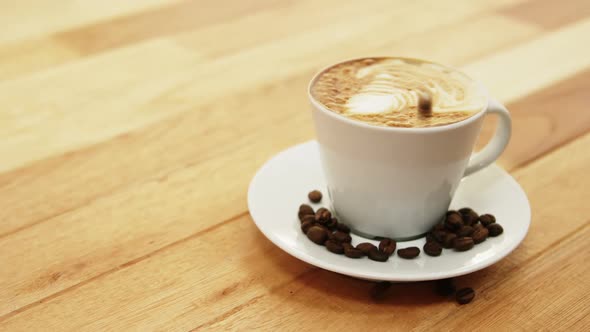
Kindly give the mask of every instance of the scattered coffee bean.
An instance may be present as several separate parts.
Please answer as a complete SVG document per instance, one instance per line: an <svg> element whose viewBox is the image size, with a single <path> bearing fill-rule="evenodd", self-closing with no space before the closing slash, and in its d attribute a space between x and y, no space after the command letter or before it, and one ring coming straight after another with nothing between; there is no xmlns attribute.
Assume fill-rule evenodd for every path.
<svg viewBox="0 0 590 332"><path fill-rule="evenodd" d="M476 224L479 218L479 217L477 213L473 210L470 208L463 208L458 211L461 215L464 225L470 226Z"/></svg>
<svg viewBox="0 0 590 332"><path fill-rule="evenodd" d="M445 230L445 226L444 223L440 223L436 225L432 228L432 231L438 231Z"/></svg>
<svg viewBox="0 0 590 332"><path fill-rule="evenodd" d="M423 248L424 252L428 255L433 257L440 256L442 252L442 248L440 244L437 242L426 242L426 243Z"/></svg>
<svg viewBox="0 0 590 332"><path fill-rule="evenodd" d="M496 222L496 218L492 215L488 214L484 214L479 217L479 220L483 226L487 226L486 227L491 224Z"/></svg>
<svg viewBox="0 0 590 332"><path fill-rule="evenodd" d="M352 247L348 247L344 248L344 255L350 258L360 258L364 256L364 254L362 251L351 246Z"/></svg>
<svg viewBox="0 0 590 332"><path fill-rule="evenodd" d="M349 233L351 232L350 228L346 225L341 223L338 223L336 227L337 230L347 233Z"/></svg>
<svg viewBox="0 0 590 332"><path fill-rule="evenodd" d="M495 237L503 233L503 228L500 224L494 223L487 225L487 228L489 232L489 236Z"/></svg>
<svg viewBox="0 0 590 332"><path fill-rule="evenodd" d="M339 231L337 231L333 234L333 238L337 241L340 242L344 242L349 243L352 241L351 236L347 233Z"/></svg>
<svg viewBox="0 0 590 332"><path fill-rule="evenodd" d="M307 237L313 242L317 244L322 245L325 243L328 238L328 233L325 228L318 225L313 225L315 226L310 227L307 232Z"/></svg>
<svg viewBox="0 0 590 332"><path fill-rule="evenodd" d="M475 291L471 288L465 288L458 290L456 293L456 299L458 303L462 305L465 304L469 303L473 300L475 296Z"/></svg>
<svg viewBox="0 0 590 332"><path fill-rule="evenodd" d="M331 218L330 221L325 224L325 226L332 230L336 229L338 225L338 220L335 218Z"/></svg>
<svg viewBox="0 0 590 332"><path fill-rule="evenodd" d="M478 244L485 241L487 238L489 234L488 228L482 227L474 231L471 237L472 237L475 244Z"/></svg>
<svg viewBox="0 0 590 332"><path fill-rule="evenodd" d="M346 251L347 247L348 249L353 248L355 247L352 244L344 242L345 243L341 243L341 244Z"/></svg>
<svg viewBox="0 0 590 332"><path fill-rule="evenodd" d="M463 237L470 236L473 234L474 230L475 229L471 226L462 226L460 229L455 232L455 234L459 237Z"/></svg>
<svg viewBox="0 0 590 332"><path fill-rule="evenodd" d="M474 246L474 240L470 237L459 237L454 240L454 248L459 251L466 251L472 249Z"/></svg>
<svg viewBox="0 0 590 332"><path fill-rule="evenodd" d="M314 191L309 192L308 197L310 201L314 203L318 203L320 202L322 198L322 194L321 192L317 190L312 190Z"/></svg>
<svg viewBox="0 0 590 332"><path fill-rule="evenodd" d="M391 282L383 281L384 282L379 282L374 285L369 292L370 295L373 300L378 301L383 300L388 291L392 285Z"/></svg>
<svg viewBox="0 0 590 332"><path fill-rule="evenodd" d="M416 257L420 254L420 249L417 247L407 247L409 248L399 249L397 252L398 256L405 259L412 259Z"/></svg>
<svg viewBox="0 0 590 332"><path fill-rule="evenodd" d="M371 243L365 242L357 245L356 248L360 250L366 255L368 255L370 250L375 249L377 249L378 250L376 246Z"/></svg>
<svg viewBox="0 0 590 332"><path fill-rule="evenodd" d="M379 249L375 247L369 250L368 255L369 259L376 261L382 262L386 262L390 256L380 251L379 250Z"/></svg>
<svg viewBox="0 0 590 332"><path fill-rule="evenodd" d="M385 253L390 256L393 254L396 248L396 243L394 240L387 238L380 240L379 246L379 250L384 253Z"/></svg>
<svg viewBox="0 0 590 332"><path fill-rule="evenodd" d="M301 225L302 232L306 235L309 229L310 228L315 225L315 222L313 221L304 221Z"/></svg>
<svg viewBox="0 0 590 332"><path fill-rule="evenodd" d="M300 220L302 220L304 216L309 215L314 215L315 213L312 207L306 204L302 204L299 208L299 210L298 215Z"/></svg>
<svg viewBox="0 0 590 332"><path fill-rule="evenodd" d="M445 222L445 227L449 230L454 231L458 229L462 226L463 226L463 220L460 214L455 212L448 215L447 216Z"/></svg>
<svg viewBox="0 0 590 332"><path fill-rule="evenodd" d="M328 209L324 208L320 208L315 214L315 218L316 222L317 222L324 225L329 223L331 221L332 215L331 217L331 213Z"/></svg>
<svg viewBox="0 0 590 332"><path fill-rule="evenodd" d="M449 296L455 293L456 289L453 279L449 278L450 279L446 279L436 280L435 285L435 290L438 295L445 297Z"/></svg>
<svg viewBox="0 0 590 332"><path fill-rule="evenodd" d="M432 233L432 234L435 240L440 243L443 243L447 235L447 231L437 230Z"/></svg>
<svg viewBox="0 0 590 332"><path fill-rule="evenodd" d="M302 204L299 208L298 216L301 222L301 230L313 242L319 245L325 245L329 251L338 254L343 254L351 258L360 258L366 255L370 260L385 262L396 251L396 242L388 238L380 238L380 242L378 247L368 242L360 243L356 247L351 244L350 228L346 225L338 222L337 218L332 217L332 213L326 208L319 208L316 212L310 205ZM458 251L465 251L486 240L488 236L494 237L503 233L503 227L496 223L495 216L488 214L478 215L473 209L465 207L457 211L450 210L445 215L444 221L435 225L425 236L427 241L422 248L427 255L435 257L442 255L442 248L453 248ZM419 256L421 250L416 246L397 250L399 257L409 259ZM310 201L316 203L321 201L322 196L321 192L314 190L308 194Z"/></svg>
<svg viewBox="0 0 590 332"><path fill-rule="evenodd" d="M453 243L456 238L457 238L456 234L452 233L447 233L443 241L442 246L447 249L453 248L454 244Z"/></svg>
<svg viewBox="0 0 590 332"><path fill-rule="evenodd" d="M428 234L427 232L425 239L426 237L426 242L435 242L439 243L438 241L430 231Z"/></svg>
<svg viewBox="0 0 590 332"><path fill-rule="evenodd" d="M329 251L336 254L343 254L344 252L344 248L341 243L337 241L332 239L333 240L327 240L324 244L328 250Z"/></svg>
<svg viewBox="0 0 590 332"><path fill-rule="evenodd" d="M301 217L301 223L307 222L307 221L315 223L315 215L305 215L305 217L304 215L302 219Z"/></svg>

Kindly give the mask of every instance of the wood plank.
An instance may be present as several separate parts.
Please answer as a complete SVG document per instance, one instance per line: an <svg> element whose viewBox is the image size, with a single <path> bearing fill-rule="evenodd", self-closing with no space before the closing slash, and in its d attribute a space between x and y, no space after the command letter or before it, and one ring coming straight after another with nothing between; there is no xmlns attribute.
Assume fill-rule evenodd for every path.
<svg viewBox="0 0 590 332"><path fill-rule="evenodd" d="M526 22L535 24L547 29L553 29L587 18L590 14L590 2L583 0L532 0L499 10L499 12L510 17Z"/></svg>
<svg viewBox="0 0 590 332"><path fill-rule="evenodd" d="M287 116L309 117L300 110L308 108L304 93L292 94L303 90L316 68L303 69L287 80L269 81L249 91L237 93L231 98L222 98L223 102L208 103L188 93L174 98L148 101L148 106L134 107L123 85L127 84L145 90L144 85L151 87L150 79L154 79L160 71L143 70L164 52L170 52L166 57L180 66L193 61L191 56L173 48L168 50L169 43L153 42L139 49L122 50L121 58L129 61L141 53L150 52L154 57L143 57L136 65L138 69L127 68L128 80L105 91L105 96L124 93L126 97L118 99L108 117L97 111L87 116L93 109L56 114L47 110L42 121L32 119L32 124L23 129L24 115L19 112L12 115L14 119L4 118L1 123L19 133L16 140L21 148L17 150L8 137L5 141L4 152L11 153L11 160L3 163L0 168L9 168L10 163L17 164L65 149L82 149L78 152L56 157L0 176L0 193L8 199L0 201L0 237L6 234L85 204L118 188L152 176L157 176L187 163L194 163L209 157L216 145L227 145L240 139L240 135L259 128L266 122L265 118L255 116L260 112L275 109L276 105L282 105L282 113ZM444 62L454 63L469 54L481 54L480 47L488 48L491 44L472 43L460 54L441 52L438 58ZM78 126L78 130L84 130L83 141L63 137L50 137L54 131L70 129L70 123L82 123L87 125ZM512 28L514 39L531 32L528 27L513 24L509 21L486 19L497 23L498 29ZM107 139L106 135L116 137L96 148L85 148L79 144ZM425 42L443 37L436 33L436 26L431 33L425 33L419 37ZM137 127L149 126L139 132L119 137L115 136L121 131L127 131ZM51 194L63 198L58 201L47 201L45 192L49 189ZM240 130L235 129L235 109L240 109ZM181 149L176 142L198 142L202 143ZM338 48L324 53L331 57L337 57L342 49ZM175 80L152 83L164 89ZM58 127L43 134L37 131L38 126L45 128ZM115 60L110 58L92 63L105 65ZM168 113L180 110L191 110L175 117ZM118 66L104 74L107 77L122 68ZM80 107L91 101L81 96ZM92 95L97 87L89 87L87 94ZM290 102L285 106L285 96L290 96ZM511 38L496 41L501 45ZM160 116L171 118L165 121L159 120ZM97 78L96 86L105 83ZM206 142L199 138L208 134ZM103 174L119 174L115 178ZM150 113L143 112L143 108L149 108ZM159 124L147 126L157 120ZM74 190L84 186L84 191ZM161 50L151 52L152 47ZM42 110L36 109L31 116ZM309 130L307 138L313 137ZM157 110L166 110L164 115ZM82 70L91 65L84 64ZM7 135L12 131L5 129Z"/></svg>
<svg viewBox="0 0 590 332"><path fill-rule="evenodd" d="M288 9L297 3L292 0L265 0L247 1L218 0L214 1L185 1L169 6L103 21L77 29L61 32L53 37L84 54L91 54L106 50L136 43L146 40L170 35L204 27L213 24L227 21L262 10L267 10L277 7Z"/></svg>
<svg viewBox="0 0 590 332"><path fill-rule="evenodd" d="M15 41L35 38L55 32L65 30L103 20L107 20L119 16L146 10L156 10L167 4L178 2L180 0L156 0L134 1L119 1L115 2L87 0L63 0L57 5L52 1L39 1L31 0L15 2L8 0L2 0L0 4L0 22L2 22L2 30L0 30L0 44Z"/></svg>
<svg viewBox="0 0 590 332"><path fill-rule="evenodd" d="M118 16L57 32L50 35L29 40L21 40L10 43L0 44L0 81L18 77L26 74L71 62L75 60L109 50L121 47L125 47L189 30L227 24L227 21L238 21L243 17L250 17L252 13L262 12L280 15L284 12L288 13L293 10L294 2L286 0L260 0L253 2L241 2L231 5L218 2L202 1L184 1L170 4L162 7L128 13L128 15ZM215 35L216 40L219 45L219 35Z"/></svg>
<svg viewBox="0 0 590 332"><path fill-rule="evenodd" d="M53 66L57 64L66 62L79 58L79 53L51 38L38 38L22 42L0 45L0 82L16 77L25 73L33 72Z"/></svg>
<svg viewBox="0 0 590 332"><path fill-rule="evenodd" d="M86 203L83 208L70 211L39 224L0 239L0 262L22 262L12 267L8 266L0 271L0 316L82 281L96 276L193 233L200 231L247 210L244 199L245 189L256 168L267 158L269 150L285 147L293 142L301 141L312 132L310 120L303 118L287 121L280 116L268 120L283 124L268 132L243 133L238 144L217 150L209 161L181 165L174 171L128 187ZM266 140L267 135L277 135L282 132L284 142ZM294 125L302 130L288 132L288 127ZM192 146L185 146L188 153ZM54 278L57 273L60 277Z"/></svg>
<svg viewBox="0 0 590 332"><path fill-rule="evenodd" d="M481 59L463 68L467 73L485 83L491 94L502 101L512 100L545 88L559 81L576 74L580 71L590 67L590 48L584 47L579 47L580 43L590 32L590 17L581 21L565 26L551 33L546 34L518 46Z"/></svg>
<svg viewBox="0 0 590 332"><path fill-rule="evenodd" d="M587 108L590 103L590 96L587 91L587 87L590 86L590 70L586 70L559 83L534 93L507 105L512 115L514 129L512 138L504 154L507 158L502 158L501 164L510 169L522 166L546 152L559 147L565 143L590 131L590 112L580 111ZM480 147L488 141L495 129L495 121L486 120L479 143ZM510 158L517 155L519 158Z"/></svg>
<svg viewBox="0 0 590 332"><path fill-rule="evenodd" d="M18 314L5 317L0 329L32 329L42 326L50 328L59 323L63 330L140 328L150 327L160 329L201 327L205 330L233 328L270 328L292 324L313 321L316 328L342 329L349 325L349 321L339 317L349 317L351 311L360 319L354 322L359 326L391 326L391 321L397 317L395 327L401 329L426 325L457 313L456 304L432 297L430 283L403 284L392 289L392 296L379 303L369 301L368 292L372 284L316 269L287 255L264 239L246 215L211 229L194 234L160 251L119 267L112 273L75 287L64 296L59 294ZM507 290L497 290L507 286L514 292L510 278L516 278L515 285L525 284L530 279L562 267L561 262L547 255L547 249L564 243L564 239L588 225L587 216L590 210L581 192L590 185L590 176L586 171L590 161L590 155L585 153L590 143L590 134L578 140L519 171L516 176L529 195L535 213L530 232L525 241L515 252L499 263L485 270L460 278L460 282L482 290L474 304L465 308L466 312L480 309L479 305L490 306ZM557 288L551 291L563 297L559 301L573 300L581 295ZM557 217L567 211L577 211L568 215L568 224ZM242 243L247 250L233 250L235 243ZM496 286L497 297L484 291ZM315 298L314 310L310 311L309 298ZM542 268L535 268L537 261L547 261ZM527 308L512 307L515 314ZM560 283L568 282L565 275L558 278ZM549 314L535 324L551 319ZM68 319L60 320L63 314L68 312ZM576 312L570 323L581 314ZM555 314L559 309L546 309ZM422 319L427 314L430 320Z"/></svg>
<svg viewBox="0 0 590 332"><path fill-rule="evenodd" d="M509 49L517 44L526 42L540 35L541 30L533 25L496 14L486 14L467 18L466 20L445 25L433 30L423 31L405 36L400 40L393 41L376 50L377 54L402 56L429 59L433 61L450 65L464 64L484 58L497 52ZM450 60L455 62L448 62Z"/></svg>
<svg viewBox="0 0 590 332"><path fill-rule="evenodd" d="M198 56L170 42L159 40L145 44L140 47L117 50L112 53L79 61L67 66L34 74L22 79L0 82L0 122L2 126L0 151L12 157L4 159L0 165L1 172L35 160L91 144L153 122L166 116L172 110L158 107L157 103L145 106L149 100L164 93L175 86L178 72L185 66L198 62ZM165 71L171 72L170 76L162 76ZM159 61L165 57L167 62Z"/></svg>

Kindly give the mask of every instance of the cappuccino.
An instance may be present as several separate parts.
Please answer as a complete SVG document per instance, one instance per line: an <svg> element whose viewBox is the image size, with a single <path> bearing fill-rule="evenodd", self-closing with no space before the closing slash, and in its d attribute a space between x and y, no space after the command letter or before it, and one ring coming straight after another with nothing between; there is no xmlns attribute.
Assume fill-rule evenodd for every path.
<svg viewBox="0 0 590 332"><path fill-rule="evenodd" d="M487 102L487 96L484 90L474 81L458 70L435 63L416 59L388 57L384 58L366 58L353 60L337 64L320 73L310 87L311 96L326 108L331 111L351 119L378 126L419 128L445 125L464 120L484 109Z"/></svg>

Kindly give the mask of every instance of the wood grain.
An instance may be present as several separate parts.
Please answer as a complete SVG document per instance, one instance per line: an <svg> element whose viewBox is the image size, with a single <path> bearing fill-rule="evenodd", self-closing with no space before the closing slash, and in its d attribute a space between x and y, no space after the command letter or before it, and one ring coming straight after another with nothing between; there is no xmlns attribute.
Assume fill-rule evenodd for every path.
<svg viewBox="0 0 590 332"><path fill-rule="evenodd" d="M586 18L590 13L590 2L586 1L566 0L532 0L499 10L504 14L518 19L524 21L536 24L545 28L552 29Z"/></svg>
<svg viewBox="0 0 590 332"><path fill-rule="evenodd" d="M394 288L391 296L383 303L372 303L367 295L372 283L356 280L314 268L291 257L276 248L252 227L249 216L243 216L204 232L199 232L143 259L121 266L112 273L75 287L69 291L4 321L9 331L12 324L30 329L43 324L48 318L61 312L78 312L79 316L64 322L59 322L64 328L73 330L84 327L92 329L119 329L124 327L141 328L146 324L166 330L175 326L181 329L195 327L219 329L263 328L274 329L286 324L290 325L309 318L309 299L314 298L314 319L317 328L338 329L347 327L347 320L337 320L353 311L360 316L368 315L367 326L386 326L393 311L404 318L399 328L418 326L420 318L428 314L430 318L420 323L428 328L429 322L444 318L457 310L455 305L433 297L430 283L415 284L406 289L404 284ZM536 173L528 173L522 170L514 174L527 192L536 215L529 235L516 252L492 267L463 278L459 281L477 288L483 295L470 308L485 304L499 287L497 283L501 281L509 288L511 278L520 278L520 270L529 271L529 266L549 253L548 246L559 244L590 222L586 217L590 211L583 196L571 188L569 179L576 178L576 187L580 190L590 185L590 178L584 167L590 161L590 155L583 153L590 143L590 134L530 165ZM558 216L566 211L579 211L564 225ZM240 242L252 250L229 251L232 243ZM557 269L563 261L548 259L552 269ZM512 312L516 317L524 312L522 307ZM176 312L177 316L157 314L163 312ZM211 282L209 278L223 278L218 282ZM547 187L553 188L552 195L547 195ZM587 284L577 284L581 291ZM580 309L575 315L588 313ZM108 294L100 293L104 289L110 289ZM214 308L207 303L218 303ZM210 246L213 241L220 246ZM573 154L575 158L564 158Z"/></svg>
<svg viewBox="0 0 590 332"><path fill-rule="evenodd" d="M32 0L9 6L0 12L0 153L4 156L0 163L0 331L43 330L340 330L352 327L372 330L437 330L444 326L457 331L478 325L482 330L589 330L590 314L585 296L590 290L585 262L590 210L585 201L590 183L590 123L587 88L590 84L590 48L582 42L590 32L587 2L578 0L556 1L505 0L407 1L374 0L362 4L356 1L267 0L249 1L66 1L57 3ZM464 308L432 295L432 283L394 285L381 302L368 296L375 283L356 280L312 267L287 255L264 238L253 224L246 207L246 188L254 172L269 157L287 147L314 137L304 89L315 70L340 59L374 54L422 57L458 66L483 81L497 98L508 105L514 120L514 137L499 162L524 186L533 208L533 224L523 244L499 264L460 278L458 283L476 287L477 300ZM488 119L479 146L490 138L495 121Z"/></svg>

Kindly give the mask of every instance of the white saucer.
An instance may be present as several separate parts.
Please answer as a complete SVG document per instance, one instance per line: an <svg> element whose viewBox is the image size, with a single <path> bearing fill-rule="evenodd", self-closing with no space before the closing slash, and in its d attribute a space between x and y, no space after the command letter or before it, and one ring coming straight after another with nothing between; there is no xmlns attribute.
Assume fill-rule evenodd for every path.
<svg viewBox="0 0 590 332"><path fill-rule="evenodd" d="M327 270L363 279L389 281L418 281L439 279L462 275L482 269L495 263L513 251L524 238L528 230L530 222L530 207L526 195L518 183L508 174L497 166L493 165L463 180L450 206L454 209L469 206L479 213L492 213L504 228L504 233L475 246L472 250L465 252L457 252L445 249L440 257L429 257L422 252L418 258L411 260L404 260L394 255L386 262L375 262L367 258L353 259L328 252L325 247L314 244L302 233L297 215L299 204L308 203L307 193L315 188L327 193L323 175L321 171L317 144L314 140L285 150L268 161L257 173L251 182L248 193L248 204L251 216L262 233L277 246L298 259ZM398 248L417 246L422 249L425 239L398 242ZM368 241L377 245L378 241L368 240L352 233L353 244ZM328 202L312 205L316 210L321 206L328 206Z"/></svg>

